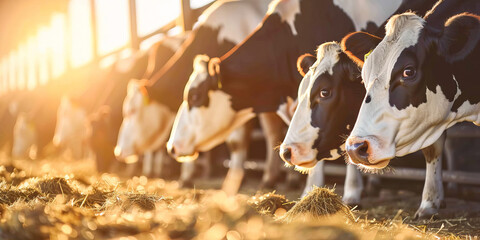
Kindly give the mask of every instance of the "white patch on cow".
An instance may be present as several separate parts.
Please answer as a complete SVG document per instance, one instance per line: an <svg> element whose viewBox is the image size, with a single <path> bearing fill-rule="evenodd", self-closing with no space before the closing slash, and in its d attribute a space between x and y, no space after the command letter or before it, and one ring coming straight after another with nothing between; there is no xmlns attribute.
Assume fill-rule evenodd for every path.
<svg viewBox="0 0 480 240"><path fill-rule="evenodd" d="M37 132L34 125L33 125L25 114L21 113L17 118L13 131L13 137L12 156L16 158L26 158L30 156L30 153L36 143L36 137Z"/></svg>
<svg viewBox="0 0 480 240"><path fill-rule="evenodd" d="M422 194L422 199L421 204L415 215L415 216L420 217L429 217L438 212L438 208L439 209L444 199L444 193L442 179L442 155L444 143L444 137L442 137L430 147L433 148L434 155L429 154L425 154L425 157L431 157L434 159L426 159L426 175L425 182Z"/></svg>
<svg viewBox="0 0 480 240"><path fill-rule="evenodd" d="M288 23L292 31L293 35L297 35L298 34L294 24L295 19L296 15L301 13L300 8L300 0L275 0L271 2L268 10L267 15L270 15L275 13L279 14L282 20L283 21Z"/></svg>
<svg viewBox="0 0 480 240"><path fill-rule="evenodd" d="M344 190L343 198L342 199L344 203L351 206L358 205L360 202L361 198L361 194L363 190L363 181L362 176L360 171L355 165L347 164L347 168L346 175Z"/></svg>
<svg viewBox="0 0 480 240"><path fill-rule="evenodd" d="M209 78L208 67L208 63L210 59L207 55L197 55L194 60L193 69L193 71L189 78L189 80L185 88L186 92L190 89L198 87L198 86ZM185 92L184 96L187 96L187 93Z"/></svg>
<svg viewBox="0 0 480 240"><path fill-rule="evenodd" d="M179 108L168 143L168 146L175 148L176 155L181 156L188 156L194 154L199 151L203 152L211 150L212 148L225 141L231 132L244 124L255 116L251 108L241 110L237 112L231 106L231 96L220 90L209 91L209 106L196 107L189 110L188 102L184 101Z"/></svg>
<svg viewBox="0 0 480 240"><path fill-rule="evenodd" d="M168 137L169 131L174 119L174 113L166 106L157 102L150 100L141 89L143 87L138 80L131 80L128 85L127 94L123 106L123 112L124 118L119 132L117 144L115 151L116 156L122 159L132 155L140 154L146 151L152 151L156 150L165 144Z"/></svg>
<svg viewBox="0 0 480 240"><path fill-rule="evenodd" d="M311 113L310 90L318 76L327 72L333 75L333 68L340 58L338 56L341 50L339 44L334 42L331 42L320 45L317 51L317 60L308 72L303 79L299 88L298 99L298 104L285 138L281 146L281 152L285 151L287 147L291 148L292 163L296 165L309 162L316 161L317 150L313 146L315 139L318 138L318 133L320 129L311 125ZM338 154L336 149L331 151L332 157L323 160L330 160Z"/></svg>
<svg viewBox="0 0 480 240"><path fill-rule="evenodd" d="M404 49L416 44L424 24L423 19L411 13L405 13L391 18L386 27L386 36L370 55L366 61L362 71L362 75L367 91L367 95L371 96L371 102L367 104L362 104L356 123L346 144L351 144L365 140L369 140L369 161L371 165L365 167L374 168L383 168L388 164L386 160L398 156L403 156L429 146L435 142L447 128L460 121L466 120L479 123L480 103L474 106L466 102L455 112L449 112L454 101L450 102L442 91L439 85L435 88L436 93L426 88L426 102L421 104L417 108L411 105L401 110L389 105L389 88L391 72L399 56ZM458 90L455 99L461 95Z"/></svg>
<svg viewBox="0 0 480 240"><path fill-rule="evenodd" d="M344 11L350 18L353 21L356 31L359 31L363 29L366 29L368 22L372 22L379 26L393 13L396 11L401 4L403 0L354 0L356 1L348 0L334 0L333 3Z"/></svg>
<svg viewBox="0 0 480 240"><path fill-rule="evenodd" d="M294 99L289 96L287 96L286 102L279 105L278 110L277 108L276 114L288 125L290 125L291 120L293 117L293 115L297 107L298 103L297 99L294 100Z"/></svg>
<svg viewBox="0 0 480 240"><path fill-rule="evenodd" d="M198 26L204 25L216 29L220 29L217 39L219 43L227 40L237 44L244 40L246 36L243 31L248 30L249 34L262 20L268 8L269 0L245 0L241 1L217 1L210 7L199 17Z"/></svg>

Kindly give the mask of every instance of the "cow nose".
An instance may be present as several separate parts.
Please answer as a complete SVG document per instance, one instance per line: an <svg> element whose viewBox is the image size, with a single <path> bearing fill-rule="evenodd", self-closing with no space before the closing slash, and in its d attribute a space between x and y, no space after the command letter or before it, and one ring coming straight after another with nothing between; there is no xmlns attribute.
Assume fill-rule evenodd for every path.
<svg viewBox="0 0 480 240"><path fill-rule="evenodd" d="M369 145L367 141L364 141L356 143L347 145L346 149L348 154L354 163L366 164L367 165L369 164L368 159L369 154L368 153L368 149Z"/></svg>
<svg viewBox="0 0 480 240"><path fill-rule="evenodd" d="M172 145L174 144L167 143L167 151L170 156L174 158L176 158L175 152L176 154L175 147Z"/></svg>
<svg viewBox="0 0 480 240"><path fill-rule="evenodd" d="M291 162L292 152L292 148L289 146L282 145L280 151L280 155L281 157L287 164L292 165L294 165Z"/></svg>

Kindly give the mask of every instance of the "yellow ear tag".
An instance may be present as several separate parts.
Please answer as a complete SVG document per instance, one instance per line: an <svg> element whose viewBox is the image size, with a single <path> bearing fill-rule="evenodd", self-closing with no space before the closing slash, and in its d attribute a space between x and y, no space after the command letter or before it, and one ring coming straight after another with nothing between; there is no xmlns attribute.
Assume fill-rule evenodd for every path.
<svg viewBox="0 0 480 240"><path fill-rule="evenodd" d="M373 49L371 50L367 53L364 55L364 63L372 52L373 50Z"/></svg>
<svg viewBox="0 0 480 240"><path fill-rule="evenodd" d="M142 94L143 98L143 101L144 105L148 105L149 103L149 98L148 93L145 87L141 87L140 90Z"/></svg>
<svg viewBox="0 0 480 240"><path fill-rule="evenodd" d="M217 83L218 88L221 89L222 89L222 84L220 80L218 80Z"/></svg>

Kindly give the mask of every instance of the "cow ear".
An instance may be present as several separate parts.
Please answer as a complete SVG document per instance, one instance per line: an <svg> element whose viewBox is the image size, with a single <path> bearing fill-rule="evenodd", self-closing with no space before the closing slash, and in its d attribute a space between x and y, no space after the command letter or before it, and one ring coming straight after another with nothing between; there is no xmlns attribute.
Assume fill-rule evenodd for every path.
<svg viewBox="0 0 480 240"><path fill-rule="evenodd" d="M212 80L212 85L213 85L219 89L223 88L222 87L222 83L220 77L220 65L221 61L220 58L215 57L215 58L210 59L209 63L208 64L208 73Z"/></svg>
<svg viewBox="0 0 480 240"><path fill-rule="evenodd" d="M298 71L302 76L303 77L306 75L310 68L315 62L316 61L316 57L308 53L301 55L297 60L297 67Z"/></svg>
<svg viewBox="0 0 480 240"><path fill-rule="evenodd" d="M358 66L363 67L364 62L369 53L379 44L382 39L374 35L364 32L353 32L344 37L341 42L341 46L344 53L345 52L349 58L355 62Z"/></svg>
<svg viewBox="0 0 480 240"><path fill-rule="evenodd" d="M480 17L476 15L465 13L451 17L445 24L445 27L442 35L439 40L438 47L439 54L445 57L448 62L453 62L461 60L465 58L477 45L479 41L480 37Z"/></svg>

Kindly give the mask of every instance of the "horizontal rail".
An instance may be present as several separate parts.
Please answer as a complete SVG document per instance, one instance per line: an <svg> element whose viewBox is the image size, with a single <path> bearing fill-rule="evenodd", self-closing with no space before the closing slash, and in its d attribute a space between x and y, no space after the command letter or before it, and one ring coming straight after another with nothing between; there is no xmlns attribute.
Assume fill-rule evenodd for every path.
<svg viewBox="0 0 480 240"><path fill-rule="evenodd" d="M384 178L397 179L420 180L424 180L427 172L423 169L410 168L402 167L398 167L391 171L385 172L381 174L378 174L379 177ZM456 183L465 184L480 185L480 173L467 172L461 171L451 171L443 170L442 173L442 180L445 182L452 182ZM325 164L324 169L325 175L342 176L346 175L346 165L341 165ZM249 160L244 163L244 169L251 170L262 171L265 165L264 161L260 160ZM230 160L224 160L224 166L227 167L230 165ZM362 173L362 175L371 175L366 173ZM287 168L282 168L285 170Z"/></svg>

